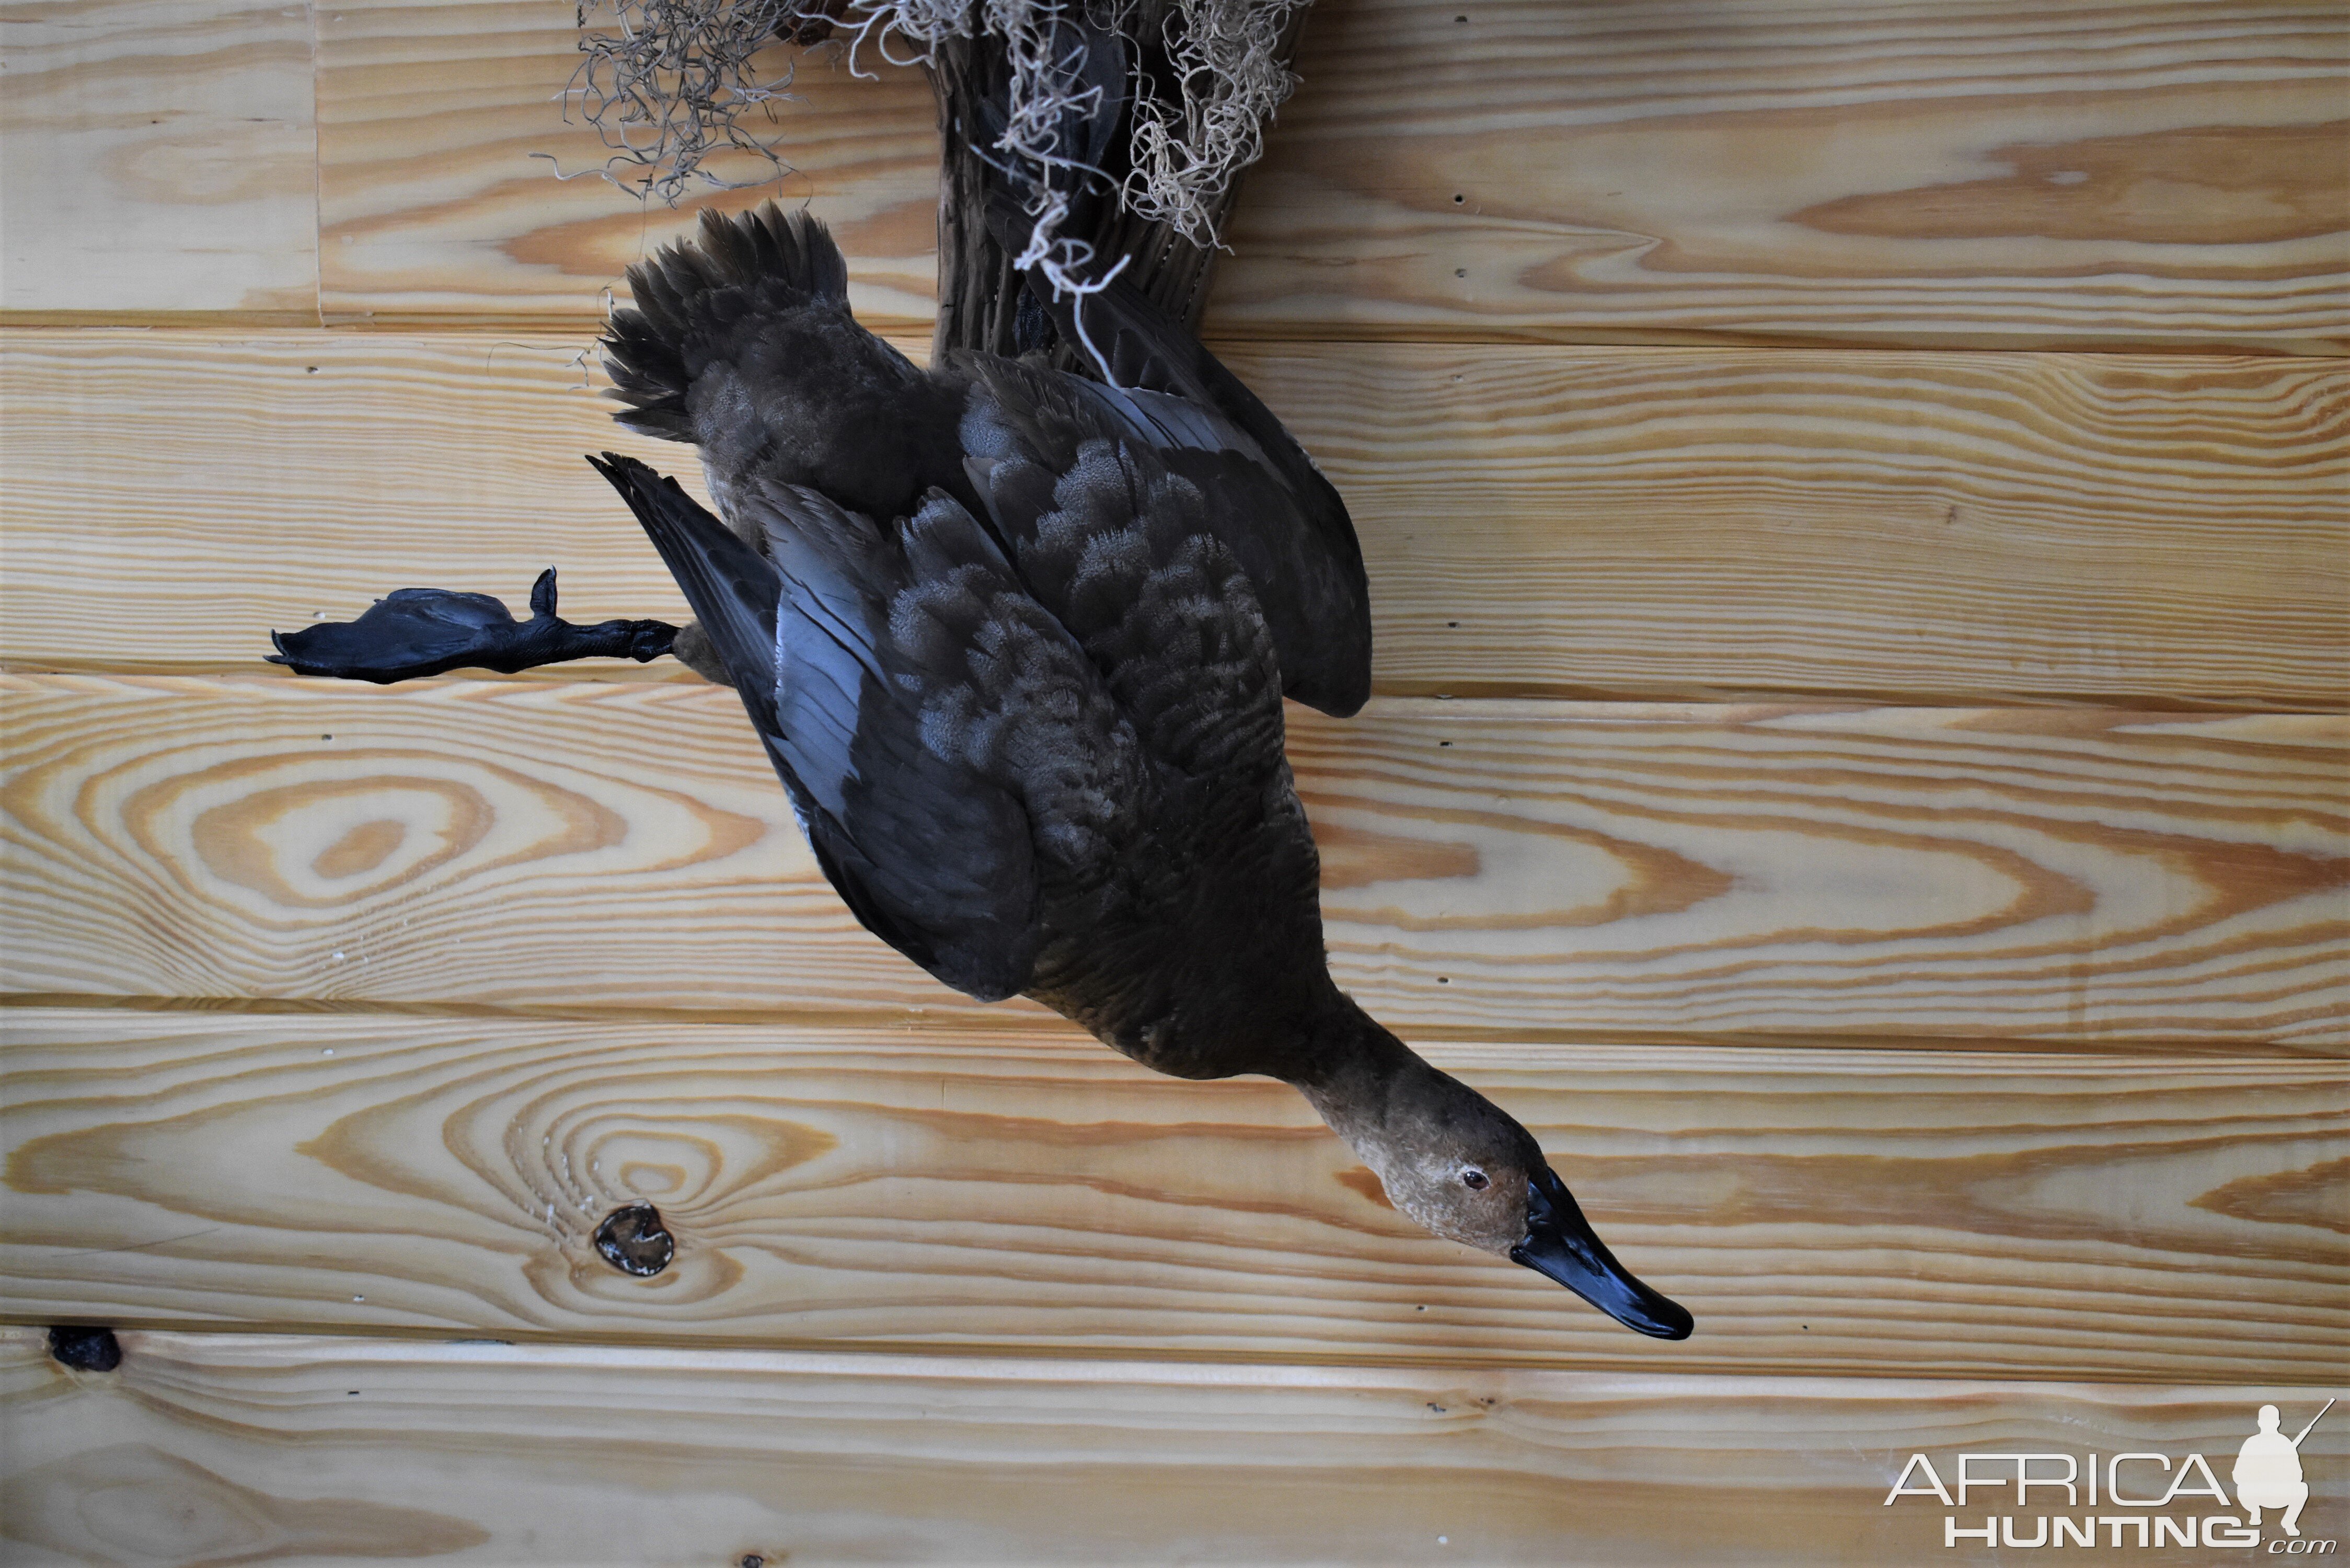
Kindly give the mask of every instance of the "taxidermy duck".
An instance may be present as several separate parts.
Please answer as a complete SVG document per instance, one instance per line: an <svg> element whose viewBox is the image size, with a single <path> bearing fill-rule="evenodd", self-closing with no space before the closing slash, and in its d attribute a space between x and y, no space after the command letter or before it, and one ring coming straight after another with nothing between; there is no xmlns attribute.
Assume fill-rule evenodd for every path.
<svg viewBox="0 0 2350 1568"><path fill-rule="evenodd" d="M1532 1267L1643 1334L1685 1338L1691 1314L1627 1272L1597 1237L1532 1135L1497 1105L1416 1054L1339 990L1326 964L1315 846L1284 755L1283 697L1344 717L1368 697L1370 635L1365 568L1344 504L1284 428L1170 314L1128 280L1090 276L1083 292L1028 282L1025 357L953 348L920 369L852 318L842 255L820 223L769 206L735 218L704 213L698 239L630 269L635 306L614 314L604 339L622 424L698 447L718 515L632 458L591 459L639 519L696 613L671 651L738 693L824 872L864 926L943 982L983 1001L1030 995L1147 1067L1187 1079L1263 1074L1291 1083L1377 1175L1394 1207L1436 1234ZM322 649L370 679L416 664L421 625L443 628L422 663L448 669L469 640L495 667L657 649L671 628L637 621L573 628L555 616L550 587L524 623L482 596L395 594L357 623L280 639L298 670ZM1014 238L1022 210L997 192L987 216L1000 242ZM1096 80L1118 87L1123 74L1094 40ZM1101 143L1099 99L1069 134Z"/></svg>

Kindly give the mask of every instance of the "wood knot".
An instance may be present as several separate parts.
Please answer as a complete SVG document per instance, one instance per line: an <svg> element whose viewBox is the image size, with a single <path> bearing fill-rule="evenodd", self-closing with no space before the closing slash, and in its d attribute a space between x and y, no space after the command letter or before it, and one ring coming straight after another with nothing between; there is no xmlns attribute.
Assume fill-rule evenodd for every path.
<svg viewBox="0 0 2350 1568"><path fill-rule="evenodd" d="M121 1353L117 1338L109 1327L51 1326L47 1336L50 1354L61 1365L78 1371L111 1372L120 1366Z"/></svg>
<svg viewBox="0 0 2350 1568"><path fill-rule="evenodd" d="M596 1248L607 1262L622 1272L639 1277L654 1276L667 1268L675 1256L675 1241L664 1225L657 1209L650 1204L634 1204L616 1210L600 1223L595 1234Z"/></svg>

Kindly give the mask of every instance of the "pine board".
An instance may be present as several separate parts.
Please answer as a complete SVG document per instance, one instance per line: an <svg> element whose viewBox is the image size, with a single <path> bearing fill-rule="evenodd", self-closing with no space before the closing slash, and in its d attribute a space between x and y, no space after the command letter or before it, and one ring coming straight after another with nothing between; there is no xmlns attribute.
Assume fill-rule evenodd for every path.
<svg viewBox="0 0 2350 1568"><path fill-rule="evenodd" d="M2350 168L2339 155L2350 24L2324 0L2265 3L1872 5L1850 0L1584 4L1581 0L1491 0L1443 8L1399 0L1323 0L1303 37L1301 93L1281 113L1266 162L1252 173L1210 321L1213 331L1284 337L1539 337L2329 351L2350 340ZM599 156L591 132L562 126L552 104L576 58L567 13L517 0L421 5L371 0L320 12L322 304L331 320L590 313L625 263L691 217L640 210L593 177L558 185L534 151L577 170ZM928 318L936 177L935 118L921 82L908 72L855 82L823 55L807 61L781 122L799 168L781 191L842 226L860 306L910 325Z"/></svg>
<svg viewBox="0 0 2350 1568"><path fill-rule="evenodd" d="M1429 1236L1384 1205L1369 1175L1286 1086L1257 1078L1203 1084L1160 1078L1070 1032L767 1026L9 1009L6 1028L5 1314L11 1319L815 1346L1753 1372L2318 1383L2339 1375L2350 1317L2350 1208L2338 1178L2350 1143L2350 1101L2334 1062L1929 1050L1426 1044L1431 1058L1503 1102L1534 1131L1620 1257L1697 1314L1698 1336L1669 1346L1625 1332L1530 1272ZM655 1202L679 1248L666 1272L637 1280L601 1261L592 1233L613 1208Z"/></svg>
<svg viewBox="0 0 2350 1568"><path fill-rule="evenodd" d="M755 192L698 191L675 210L642 203L595 173L611 154L563 96L579 59L573 8L530 0L351 0L318 11L318 171L322 313L337 323L451 316L595 317L628 265L692 227L696 207L710 200L731 211L771 194L826 219L851 258L851 301L864 317L927 330L933 306L939 158L935 105L920 73L860 58L875 79L858 79L828 51L801 62L773 126L754 114L746 124L754 135L785 134L792 172ZM743 158L711 166L726 179L764 178L764 165ZM759 69L772 80L792 67L792 50L763 54Z"/></svg>
<svg viewBox="0 0 2350 1568"><path fill-rule="evenodd" d="M1721 709L1385 700L1346 723L1292 710L1291 755L1324 852L1327 935L1339 981L1394 1028L1549 1040L1608 1033L2139 1043L2150 1050L2185 1040L2334 1049L2344 1044L2350 914L2342 720L2318 717L2139 715L2086 711ZM389 691L300 680L13 676L6 686L11 758L0 980L15 993L756 1012L764 1017L875 1009L986 1015L859 929L816 868L731 692L698 683L449 682Z"/></svg>
<svg viewBox="0 0 2350 1568"><path fill-rule="evenodd" d="M216 314L317 322L317 177L309 7L234 0L72 0L72 4L13 4L5 10L5 90L0 93L0 310L34 313Z"/></svg>
<svg viewBox="0 0 2350 1568"><path fill-rule="evenodd" d="M2340 722L2012 707L2341 709L2350 686L2340 363L1901 350L1904 346L2337 353L2350 341L2343 12L2322 3L1904 6L1322 1L1269 161L1252 176L1210 327L1354 498L1378 594L1382 693L1676 700L1812 694L1976 704L1980 711L1388 701L1348 728L1298 716L1294 747L1327 857L1337 966L1375 1009L1534 1125L1622 1252L1700 1311L1700 1339L1660 1348L1611 1328L1531 1275L1419 1234L1285 1089L1157 1080L1024 1007L970 1008L856 929L810 866L727 699L649 671L377 693L188 676L247 669L258 636L411 581L519 593L552 560L575 615L675 613L674 590L571 453L610 445L679 462L609 426L573 362L621 268L691 221L546 175L595 156L550 101L573 63L563 6L345 5L308 9L94 0L7 18L0 307L20 317L475 322L472 335L10 333L0 424L6 559L0 659L89 673L12 681L0 986L18 994L284 1003L282 1015L19 1007L0 1014L1 1314L280 1330L244 1336L130 1331L126 1373L72 1376L0 1330L0 1560L691 1563L857 1559L1872 1563L1932 1556L1940 1511L1877 1504L1913 1449L2204 1449L2221 1473L2255 1404L2345 1378L2345 817ZM843 234L865 315L918 334L929 317L936 130L918 78L854 83L816 61L787 111L799 167L783 187ZM684 1251L659 1280L624 1280L593 1254L596 1218L637 1196L662 1202ZM2345 1428L2318 1428L2311 1534L2339 1529ZM1851 346L1868 351L1564 350L1504 340ZM437 1345L446 1333L608 1343Z"/></svg>
<svg viewBox="0 0 2350 1568"><path fill-rule="evenodd" d="M2350 697L2350 375L2340 363L2098 356L1352 344L1234 353L1233 359L1345 487L1365 542L1374 590L1378 689L1389 693L1680 698L1750 694L2339 709ZM590 335L286 335L236 339L197 334L17 331L1 343L0 466L8 557L0 655L22 666L172 670L252 669L268 628L353 616L373 595L409 584L473 587L518 600L539 568L558 563L574 616L684 614L667 573L577 453L613 446L691 472L691 452L621 431L577 362Z"/></svg>
<svg viewBox="0 0 2350 1568"><path fill-rule="evenodd" d="M1305 83L1253 175L1212 322L1219 331L1284 337L1547 337L2335 350L2344 343L2350 171L2338 157L2345 25L2325 4L2123 5L2074 0L2051 13L1981 1L1927 11L1852 5L1589 5L1528 0L1448 12L1387 0L1324 0L1304 44ZM525 3L350 4L319 10L314 130L311 18L306 8L121 0L12 21L7 133L14 147L0 200L12 235L5 307L36 314L223 312L348 320L591 314L627 263L691 223L691 213L646 212L590 173L601 148L556 102L577 58L568 14ZM926 88L903 69L856 81L827 51L804 60L779 120L795 167L775 190L833 221L851 250L860 307L912 328L929 314L936 130Z"/></svg>
<svg viewBox="0 0 2350 1568"><path fill-rule="evenodd" d="M1315 8L1297 61L1305 83L1250 179L1210 324L1220 332L1774 340L2025 347L2156 347L2331 352L2350 339L2350 160L2344 157L2350 16L2329 0L1901 5L1773 0L1343 0Z"/></svg>
<svg viewBox="0 0 2350 1568"><path fill-rule="evenodd" d="M1335 974L1393 1028L1568 1038L1592 1032L2254 1044L2341 1047L2350 971L2343 721L2281 714L2206 717L2064 710L1816 710L1395 701L1341 724L1294 709L1289 748L1326 860L1326 915ZM818 873L730 691L693 685L452 680L389 691L312 680L8 677L9 815L0 974L12 993L613 1009L988 1015L861 931Z"/></svg>
<svg viewBox="0 0 2350 1568"><path fill-rule="evenodd" d="M68 1374L20 1331L0 1335L0 1453L9 1460L5 1535L18 1563L380 1560L424 1553L451 1565L557 1562L583 1568L890 1561L950 1563L1584 1563L1811 1568L1932 1561L1945 1512L1929 1497L1882 1504L1912 1452L1953 1471L1958 1451L2204 1454L2220 1476L2265 1401L2295 1427L2324 1402L2319 1390L1660 1376L932 1360L909 1357L406 1344L355 1340L131 1333L118 1373ZM2330 1417L2305 1439L2309 1538L2339 1529L2345 1438ZM2064 1552L2065 1563L2126 1565L2145 1553L2105 1547ZM2027 1517L2050 1511L2057 1494L2036 1490Z"/></svg>

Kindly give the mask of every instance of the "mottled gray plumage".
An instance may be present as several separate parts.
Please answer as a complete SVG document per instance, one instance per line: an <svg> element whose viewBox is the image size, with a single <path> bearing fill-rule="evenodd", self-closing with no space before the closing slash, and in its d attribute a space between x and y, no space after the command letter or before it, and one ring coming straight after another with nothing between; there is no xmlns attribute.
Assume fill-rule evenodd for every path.
<svg viewBox="0 0 2350 1568"><path fill-rule="evenodd" d="M827 874L864 925L948 984L986 1000L1024 992L1153 1069L1190 1078L1265 1073L1292 1081L1373 1167L1395 1203L1433 1231L1538 1267L1643 1333L1679 1338L1689 1315L1624 1272L1593 1235L1529 1134L1497 1106L1412 1054L1336 988L1324 954L1315 845L1283 753L1283 693L1344 713L1367 695L1369 633L1361 564L1342 504L1283 428L1220 365L1138 296L1103 313L1116 386L984 353L955 352L924 373L854 324L821 226L769 209L736 220L705 216L700 250L672 249L634 273L641 309L616 313L608 340L624 423L699 445L723 524L644 465L609 456L601 465L647 528L701 619L679 647L739 691Z"/></svg>
<svg viewBox="0 0 2350 1568"><path fill-rule="evenodd" d="M951 985L989 998L1031 991L1152 1065L1194 1076L1263 1069L1264 1043L1236 1016L1197 1025L1203 1002L1184 978L1214 969L1261 1013L1308 1013L1327 1005L1314 846L1283 760L1282 691L1349 712L1367 695L1368 628L1359 556L1341 504L1260 405L1261 441L1211 402L1166 389L1209 387L1186 336L1137 303L1116 335L1127 363L1183 366L1159 387L1112 388L1032 364L962 352L928 375L853 322L830 239L815 222L769 207L737 219L706 215L699 248L672 248L632 274L643 307L616 313L608 340L623 423L696 443L726 524L781 579L773 627L759 626L687 589L725 678L742 690L829 875L865 923Z"/></svg>
<svg viewBox="0 0 2350 1568"><path fill-rule="evenodd" d="M819 223L771 206L734 218L705 213L697 246L672 246L629 272L636 306L615 312L607 332L608 365L624 423L650 435L698 444L719 512L738 527L736 487L758 478L807 486L849 509L884 519L910 515L929 490L941 489L976 512L982 504L966 467L967 413L980 405L1051 462L1090 437L1115 437L1200 492L1206 524L1244 566L1275 640L1285 694L1336 715L1354 712L1368 696L1370 640L1367 576L1345 504L1285 429L1201 346L1138 294L1113 286L1082 306L1122 386L977 352L953 352L926 372L857 324L847 309L843 265Z"/></svg>

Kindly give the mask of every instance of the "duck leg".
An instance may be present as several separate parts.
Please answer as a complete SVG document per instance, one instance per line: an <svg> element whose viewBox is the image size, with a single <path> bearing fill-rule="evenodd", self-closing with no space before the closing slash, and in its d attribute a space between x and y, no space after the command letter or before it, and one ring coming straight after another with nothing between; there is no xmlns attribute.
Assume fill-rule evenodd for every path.
<svg viewBox="0 0 2350 1568"><path fill-rule="evenodd" d="M556 614L556 572L550 566L536 582L530 597L531 619L516 621L502 601L484 594L403 587L377 601L355 622L323 623L270 636L278 652L267 658L305 675L367 680L381 684L426 677L469 666L507 673L583 658L627 658L642 663L671 651L680 628L658 620L610 620L586 627L567 622Z"/></svg>

